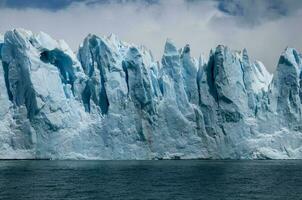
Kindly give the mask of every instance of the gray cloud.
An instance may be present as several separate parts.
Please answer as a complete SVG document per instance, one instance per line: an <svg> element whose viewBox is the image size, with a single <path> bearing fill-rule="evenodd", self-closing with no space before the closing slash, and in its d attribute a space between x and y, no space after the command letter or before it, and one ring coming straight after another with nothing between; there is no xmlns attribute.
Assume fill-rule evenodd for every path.
<svg viewBox="0 0 302 200"><path fill-rule="evenodd" d="M88 6L93 6L103 4L117 3L120 4L132 3L136 3L138 2L142 4L149 5L155 4L159 2L159 0L0 0L0 10L1 8L24 9L33 8L52 11L56 11L67 8L68 7L75 3L79 2L84 4Z"/></svg>
<svg viewBox="0 0 302 200"><path fill-rule="evenodd" d="M234 17L233 19L237 21L239 26L240 25L248 27L252 26L256 26L264 22L276 20L285 17L293 15L302 8L302 0L217 0L218 4L218 9Z"/></svg>
<svg viewBox="0 0 302 200"><path fill-rule="evenodd" d="M79 0L45 0L47 1L41 0L0 0L0 8L7 8L20 9L35 8L42 9L46 9L54 11L59 9L63 9L67 7L71 4L76 1L81 1Z"/></svg>
<svg viewBox="0 0 302 200"><path fill-rule="evenodd" d="M146 4L141 1L133 1L125 3L120 2L100 4L91 0L89 4L82 2L72 3L64 9L57 10L56 12L34 8L18 9L2 7L0 14L0 32L4 32L7 30L18 27L22 27L36 32L43 31L49 34L56 39L64 39L75 50L88 33L94 33L100 35L108 35L113 32L122 39L131 43L142 44L151 49L158 60L163 52L163 46L165 41L168 37L173 39L180 48L187 43L190 43L193 55L197 57L201 52L207 55L211 48L215 48L219 44L224 44L233 49L239 49L247 48L251 57L263 61L269 70L273 71L278 60L280 54L286 46L291 46L300 50L302 45L301 28L302 10L293 3L284 7L286 12L277 16L270 14L265 15L265 9L257 14L256 11L243 11L250 14L237 14L230 11L222 11L221 7L219 8L221 1L214 1L208 0L200 1L192 0L188 1L182 0L164 0ZM253 19L253 12L258 23L250 23L249 19ZM254 24L250 26L242 26L245 23ZM259 4L256 10L263 9ZM240 19L246 17L246 19Z"/></svg>

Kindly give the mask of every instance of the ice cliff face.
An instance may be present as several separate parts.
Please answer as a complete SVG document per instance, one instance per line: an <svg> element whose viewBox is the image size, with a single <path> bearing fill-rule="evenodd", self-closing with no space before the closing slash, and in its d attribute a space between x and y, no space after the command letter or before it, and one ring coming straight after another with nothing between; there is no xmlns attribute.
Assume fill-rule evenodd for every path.
<svg viewBox="0 0 302 200"><path fill-rule="evenodd" d="M211 51L208 61L202 57L198 59L191 57L189 44L179 50L171 40L167 40L161 61L155 61L150 51L144 47L140 47L123 42L113 35L106 38L93 35L88 35L80 46L76 56L64 41L56 41L43 32L37 34L21 29L5 32L4 37L0 36L0 158L83 159L171 159L208 158L255 159L259 158L288 159L302 158L302 57L296 50L288 48L281 54L275 74L269 74L261 62L251 62L246 49L241 52L235 52L222 45Z"/></svg>

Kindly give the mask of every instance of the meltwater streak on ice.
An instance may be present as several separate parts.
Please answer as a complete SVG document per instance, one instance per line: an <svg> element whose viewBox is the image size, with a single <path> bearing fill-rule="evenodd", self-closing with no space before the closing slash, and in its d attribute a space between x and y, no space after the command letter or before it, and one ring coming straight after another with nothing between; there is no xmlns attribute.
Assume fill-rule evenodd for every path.
<svg viewBox="0 0 302 200"><path fill-rule="evenodd" d="M114 35L105 38L90 34L86 37L75 55L64 41L54 39L42 32L36 34L21 28L5 32L4 38L0 37L0 104L0 159L22 159L26 158L51 159L187 159L195 158L226 159L293 159L302 158L302 108L301 55L296 50L288 48L281 54L275 74L270 75L260 61L252 62L245 49L241 52L232 51L228 47L221 45L212 50L208 59L202 58L196 59L191 57L189 44L179 50L171 40L167 40L161 61L155 61L150 51L144 47L132 45L121 41Z"/></svg>

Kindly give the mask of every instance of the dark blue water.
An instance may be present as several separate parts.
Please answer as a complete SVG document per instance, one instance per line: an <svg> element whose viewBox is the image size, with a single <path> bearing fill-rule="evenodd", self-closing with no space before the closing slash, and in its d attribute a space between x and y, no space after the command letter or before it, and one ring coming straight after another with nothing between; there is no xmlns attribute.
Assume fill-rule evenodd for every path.
<svg viewBox="0 0 302 200"><path fill-rule="evenodd" d="M203 199L207 200L216 199L225 199L232 200L241 199L245 200L254 199L258 199L262 200L271 199L289 200L294 199L302 199L302 161L199 161L194 161L0 161L0 199L5 200L32 199L30 200L85 199L120 199L124 200L131 199Z"/></svg>

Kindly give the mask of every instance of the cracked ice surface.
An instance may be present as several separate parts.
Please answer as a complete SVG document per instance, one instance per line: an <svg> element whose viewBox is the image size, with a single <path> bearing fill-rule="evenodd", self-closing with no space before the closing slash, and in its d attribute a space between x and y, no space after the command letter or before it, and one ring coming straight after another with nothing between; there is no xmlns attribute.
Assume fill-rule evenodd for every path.
<svg viewBox="0 0 302 200"><path fill-rule="evenodd" d="M0 158L88 159L171 159L176 158L187 159L191 158L234 159L291 159L302 158L302 72L302 55L294 49L288 48L281 54L276 71L272 76L260 61L250 61L246 48L239 53L221 45L212 50L208 59L202 56L197 60L190 55L189 44L179 50L171 40L167 39L164 49L164 53L160 61L154 60L151 52L146 47L133 45L119 40L117 36L101 37L91 34L86 37L75 55L63 40L55 40L45 33L35 33L22 29L7 31L0 40Z"/></svg>

